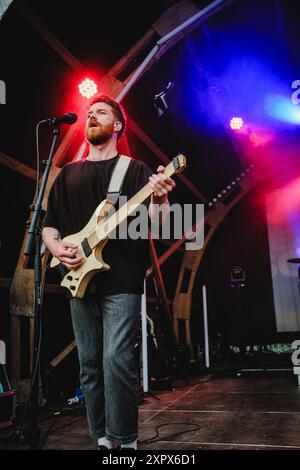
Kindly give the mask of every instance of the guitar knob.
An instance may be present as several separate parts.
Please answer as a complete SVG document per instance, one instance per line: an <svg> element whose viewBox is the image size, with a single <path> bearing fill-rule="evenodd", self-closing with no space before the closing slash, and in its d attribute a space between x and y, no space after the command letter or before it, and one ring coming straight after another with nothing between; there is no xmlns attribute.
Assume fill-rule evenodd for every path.
<svg viewBox="0 0 300 470"><path fill-rule="evenodd" d="M72 281L73 279L73 277L69 275L65 278L68 280Z"/></svg>
<svg viewBox="0 0 300 470"><path fill-rule="evenodd" d="M71 291L72 290L75 290L76 288L76 287L72 285L73 286L70 286Z"/></svg>

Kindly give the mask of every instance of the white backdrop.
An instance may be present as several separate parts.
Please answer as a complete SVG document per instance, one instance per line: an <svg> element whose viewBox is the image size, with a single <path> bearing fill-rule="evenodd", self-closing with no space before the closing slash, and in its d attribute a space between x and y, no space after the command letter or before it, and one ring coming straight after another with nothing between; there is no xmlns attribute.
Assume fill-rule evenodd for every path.
<svg viewBox="0 0 300 470"><path fill-rule="evenodd" d="M265 198L268 232L270 254L276 322L278 332L296 331L300 331L300 292L298 284L298 268L300 264L292 264L287 262L287 259L294 258L300 258L300 207L299 190L295 191L294 185L292 188L282 189L268 193Z"/></svg>

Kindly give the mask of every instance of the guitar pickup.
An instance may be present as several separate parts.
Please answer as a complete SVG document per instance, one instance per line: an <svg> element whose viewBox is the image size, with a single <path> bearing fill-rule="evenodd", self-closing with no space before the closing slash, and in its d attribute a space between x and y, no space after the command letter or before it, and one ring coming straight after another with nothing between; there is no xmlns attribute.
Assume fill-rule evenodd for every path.
<svg viewBox="0 0 300 470"><path fill-rule="evenodd" d="M84 252L86 258L87 258L92 254L92 250L86 237L82 242L81 245Z"/></svg>

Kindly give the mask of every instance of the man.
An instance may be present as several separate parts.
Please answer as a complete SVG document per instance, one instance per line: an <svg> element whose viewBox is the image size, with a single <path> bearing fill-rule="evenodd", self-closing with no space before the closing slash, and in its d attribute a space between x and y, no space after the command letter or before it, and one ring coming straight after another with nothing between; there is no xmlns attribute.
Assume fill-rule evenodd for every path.
<svg viewBox="0 0 300 470"><path fill-rule="evenodd" d="M92 279L83 299L71 298L70 305L72 320L80 364L80 380L85 399L90 435L98 440L98 448L104 450L116 447L137 449L138 407L138 385L137 372L134 359L134 348L138 326L141 296L148 257L148 242L140 239L132 240L128 238L109 240L103 252L103 258L112 268L108 271L102 271ZM85 131L86 138L89 143L89 153L86 160L67 164L56 179L49 195L47 211L44 221L43 236L44 243L53 255L69 269L75 269L83 263L83 257L76 257L77 245L61 241L64 237L82 230L101 201L105 198L112 172L118 159L117 142L125 129L125 115L119 104L106 95L101 95L93 99L88 110ZM149 210L150 219L156 222L167 215L169 206L168 195L175 185L174 181L163 174L164 167L160 166L156 175L142 162L132 159L123 183L122 194L130 198L149 182L153 190ZM161 218L160 211L160 204L163 209Z"/></svg>

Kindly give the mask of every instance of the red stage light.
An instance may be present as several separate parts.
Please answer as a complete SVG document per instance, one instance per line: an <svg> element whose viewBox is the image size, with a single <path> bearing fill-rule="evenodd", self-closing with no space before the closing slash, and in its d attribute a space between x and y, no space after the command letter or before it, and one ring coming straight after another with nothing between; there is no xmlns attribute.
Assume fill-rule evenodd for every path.
<svg viewBox="0 0 300 470"><path fill-rule="evenodd" d="M230 126L232 130L240 130L243 126L244 123L242 118L240 117L233 117L230 122Z"/></svg>
<svg viewBox="0 0 300 470"><path fill-rule="evenodd" d="M88 100L90 98L98 92L97 85L94 81L87 78L83 81L83 82L78 85L79 91L84 98L85 96Z"/></svg>

